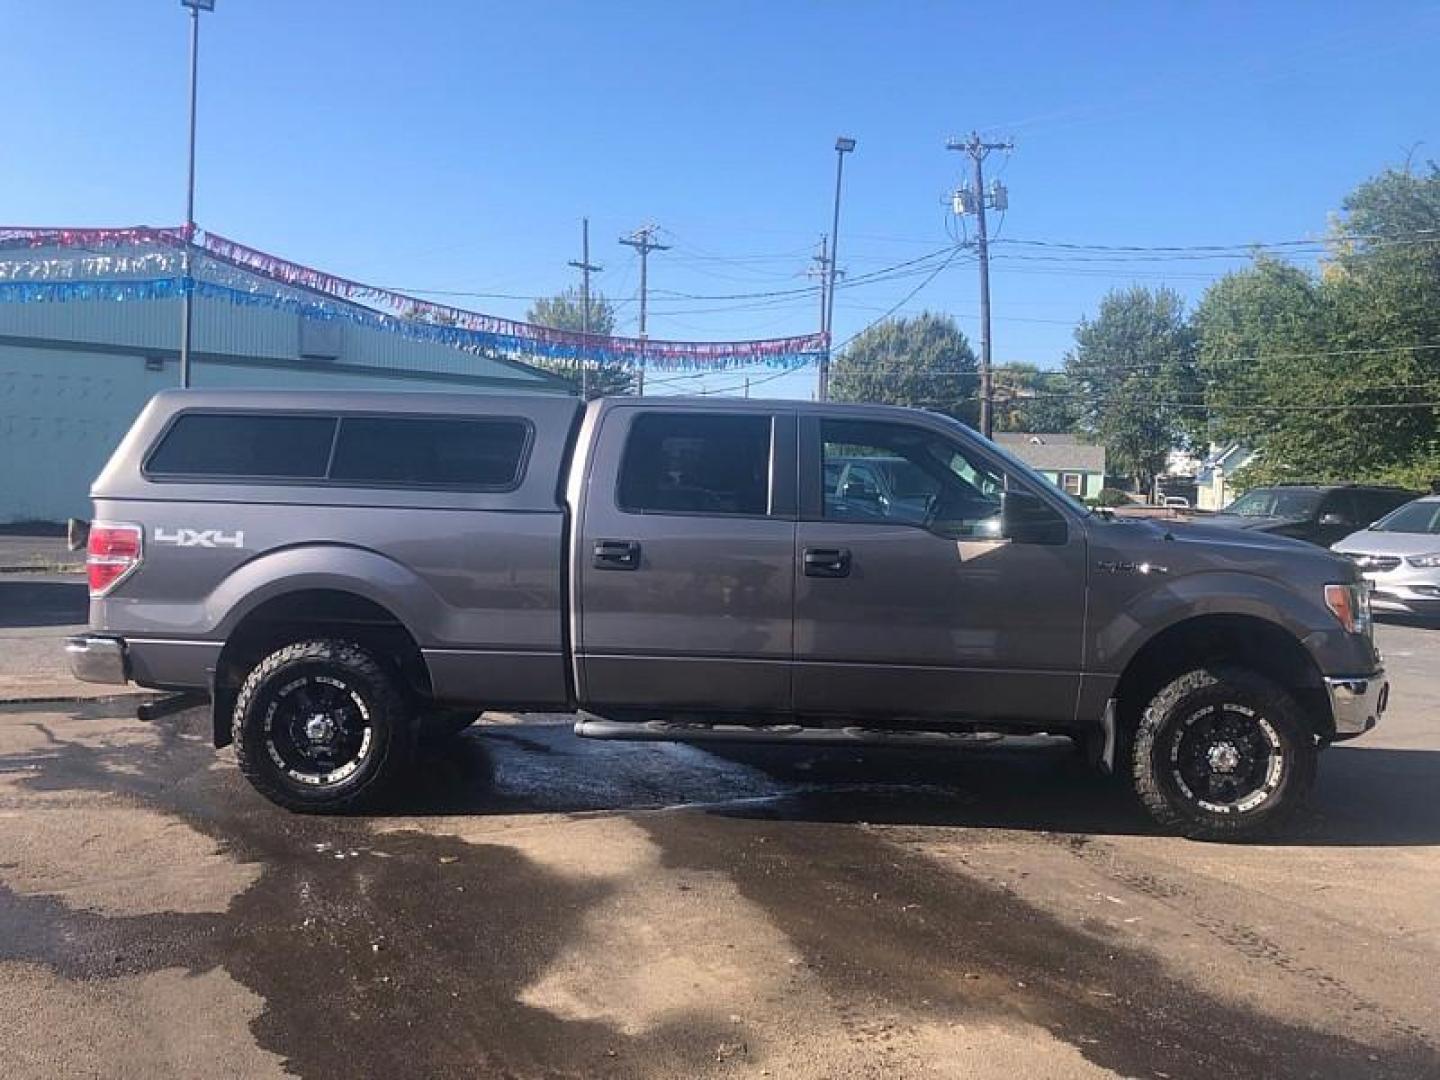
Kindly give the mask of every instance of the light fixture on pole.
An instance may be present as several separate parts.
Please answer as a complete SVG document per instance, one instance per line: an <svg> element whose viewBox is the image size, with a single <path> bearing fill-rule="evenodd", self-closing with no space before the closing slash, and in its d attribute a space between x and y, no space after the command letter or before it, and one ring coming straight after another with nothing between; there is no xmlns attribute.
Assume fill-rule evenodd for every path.
<svg viewBox="0 0 1440 1080"><path fill-rule="evenodd" d="M836 139L837 166L832 225L825 283L824 314L822 330L825 338L818 383L818 397L821 402L828 400L832 346L833 314L835 283L838 272L838 232L844 156L855 150L856 142L854 138L841 136Z"/></svg>
<svg viewBox="0 0 1440 1080"><path fill-rule="evenodd" d="M182 304L180 350L180 381L183 388L191 386L191 350L194 288L193 267L195 164L199 30L199 16L202 11L213 12L216 0L180 0L182 7L189 9L191 20L190 47L187 190L182 259Z"/></svg>

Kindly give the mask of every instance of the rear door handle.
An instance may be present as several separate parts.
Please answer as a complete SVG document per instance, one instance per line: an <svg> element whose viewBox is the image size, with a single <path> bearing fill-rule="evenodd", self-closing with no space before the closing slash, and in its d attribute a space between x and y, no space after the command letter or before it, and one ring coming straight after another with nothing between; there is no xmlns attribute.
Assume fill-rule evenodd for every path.
<svg viewBox="0 0 1440 1080"><path fill-rule="evenodd" d="M641 545L637 541L600 539L595 541L593 551L593 566L598 569L629 570L636 570L640 563Z"/></svg>
<svg viewBox="0 0 1440 1080"><path fill-rule="evenodd" d="M841 578L850 576L851 554L847 548L806 548L803 552L803 571L805 576L825 578Z"/></svg>

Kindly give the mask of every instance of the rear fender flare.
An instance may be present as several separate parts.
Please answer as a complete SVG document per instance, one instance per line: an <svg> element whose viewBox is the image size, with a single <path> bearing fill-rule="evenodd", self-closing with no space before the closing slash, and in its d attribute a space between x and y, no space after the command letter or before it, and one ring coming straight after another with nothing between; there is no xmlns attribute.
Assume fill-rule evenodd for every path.
<svg viewBox="0 0 1440 1080"><path fill-rule="evenodd" d="M367 549L345 545L325 544L294 547L271 551L243 565L227 576L206 600L206 615L216 637L226 640L245 617L266 602L291 593L313 590L328 590L351 593L386 609L401 623L420 646L428 640L415 631L443 623L447 606L424 580L398 562Z"/></svg>

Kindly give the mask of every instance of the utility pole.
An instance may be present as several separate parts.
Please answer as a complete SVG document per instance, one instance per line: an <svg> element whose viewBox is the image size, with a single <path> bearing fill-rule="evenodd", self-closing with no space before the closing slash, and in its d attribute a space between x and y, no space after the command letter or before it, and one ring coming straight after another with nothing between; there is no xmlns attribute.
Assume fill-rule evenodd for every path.
<svg viewBox="0 0 1440 1080"><path fill-rule="evenodd" d="M821 334L825 334L827 317L827 290L830 261L828 253L828 236L822 233L817 251L812 257L812 266L806 272L807 278L818 278L820 282L819 290L820 296L820 321L819 326Z"/></svg>
<svg viewBox="0 0 1440 1080"><path fill-rule="evenodd" d="M647 337L647 293L648 287L647 268L649 252L668 250L670 246L658 243L653 238L658 227L652 224L642 227L627 237L620 237L619 243L636 249L640 256L640 289L639 336L641 343L641 353L637 384L638 394L643 397L645 374L645 344Z"/></svg>
<svg viewBox="0 0 1440 1080"><path fill-rule="evenodd" d="M985 142L973 131L968 139L950 139L946 149L966 152L971 157L974 170L973 188L960 188L955 192L954 207L956 214L975 213L977 220L977 245L980 280L981 353L980 364L980 415L981 433L987 438L991 437L993 428L993 402L988 238L986 216L987 198L991 207L1004 211L1008 206L1008 193L997 181L990 193L985 191L983 176L983 162L990 152L997 150L1011 151L1013 142Z"/></svg>
<svg viewBox="0 0 1440 1080"><path fill-rule="evenodd" d="M193 254L196 226L194 222L199 32L201 11L214 11L215 0L181 0L181 6L189 9L190 19L188 143L188 158L185 218L182 259L182 298L179 366L181 388L190 388L192 379L192 334L194 281Z"/></svg>
<svg viewBox="0 0 1440 1080"><path fill-rule="evenodd" d="M590 321L590 273L602 271L603 267L599 265L592 265L589 260L588 225L588 217L582 219L582 257L579 262L572 260L567 264L582 271L582 335L586 338L580 357L581 379L581 400L588 400L588 373L587 358L583 349L589 349Z"/></svg>
<svg viewBox="0 0 1440 1080"><path fill-rule="evenodd" d="M857 141L853 138L841 136L836 139L837 166L828 262L828 272L825 289L822 330L825 340L818 381L818 399L823 402L828 400L832 348L831 335L833 323L834 292L838 266L838 236L844 159L846 154L854 151Z"/></svg>

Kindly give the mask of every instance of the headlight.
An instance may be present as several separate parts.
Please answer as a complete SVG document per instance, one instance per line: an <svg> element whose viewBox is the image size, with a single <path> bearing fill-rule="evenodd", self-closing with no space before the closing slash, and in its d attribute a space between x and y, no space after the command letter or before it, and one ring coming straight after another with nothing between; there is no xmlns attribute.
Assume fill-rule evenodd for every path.
<svg viewBox="0 0 1440 1080"><path fill-rule="evenodd" d="M1409 557L1405 560L1412 566L1418 568L1440 568L1440 552L1425 555Z"/></svg>
<svg viewBox="0 0 1440 1080"><path fill-rule="evenodd" d="M1368 585L1363 584L1330 584L1325 586L1324 595L1326 604L1346 632L1354 634L1368 634L1371 628L1371 617L1369 591Z"/></svg>

